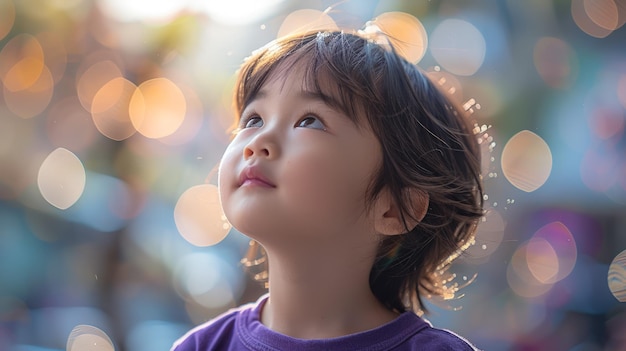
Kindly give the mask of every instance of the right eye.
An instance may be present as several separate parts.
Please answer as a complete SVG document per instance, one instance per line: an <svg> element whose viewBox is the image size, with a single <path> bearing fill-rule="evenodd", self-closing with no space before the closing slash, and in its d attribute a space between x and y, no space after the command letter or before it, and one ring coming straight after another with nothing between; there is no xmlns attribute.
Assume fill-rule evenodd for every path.
<svg viewBox="0 0 626 351"><path fill-rule="evenodd" d="M261 117L257 116L251 116L245 120L245 123L243 124L243 128L258 128L263 126L265 124L264 123Z"/></svg>

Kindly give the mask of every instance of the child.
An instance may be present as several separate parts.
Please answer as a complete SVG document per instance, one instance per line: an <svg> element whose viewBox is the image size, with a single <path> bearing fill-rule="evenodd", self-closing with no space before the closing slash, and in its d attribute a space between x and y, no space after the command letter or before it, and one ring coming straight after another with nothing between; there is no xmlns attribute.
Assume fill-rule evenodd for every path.
<svg viewBox="0 0 626 351"><path fill-rule="evenodd" d="M339 32L316 32L279 39L253 53L240 69L235 97L235 107L240 116L238 128L220 163L219 188L224 213L235 228L259 243L267 261L269 294L260 298L258 302L238 308L192 330L175 344L172 350L475 350L471 345L451 332L434 328L415 313L425 310L421 297L448 296L445 269L472 238L478 220L482 215L482 190L480 178L480 156L477 143L460 110L456 109L416 67L395 52L358 35Z"/></svg>

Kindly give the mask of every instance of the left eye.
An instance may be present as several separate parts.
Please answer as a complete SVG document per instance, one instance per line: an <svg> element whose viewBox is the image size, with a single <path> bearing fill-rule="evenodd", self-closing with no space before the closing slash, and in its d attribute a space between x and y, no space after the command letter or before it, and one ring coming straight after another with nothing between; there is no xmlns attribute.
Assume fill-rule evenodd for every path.
<svg viewBox="0 0 626 351"><path fill-rule="evenodd" d="M311 116L309 116L304 118L297 123L297 127L310 128L324 130L326 129L326 127L318 118Z"/></svg>

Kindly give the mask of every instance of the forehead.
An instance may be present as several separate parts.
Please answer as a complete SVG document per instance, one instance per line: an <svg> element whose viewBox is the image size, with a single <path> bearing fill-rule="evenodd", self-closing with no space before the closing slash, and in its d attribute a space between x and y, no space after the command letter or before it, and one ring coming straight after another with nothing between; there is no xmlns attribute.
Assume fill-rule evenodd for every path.
<svg viewBox="0 0 626 351"><path fill-rule="evenodd" d="M363 104L359 97L345 81L349 74L330 61L328 52L319 52L317 48L312 46L292 50L288 55L272 57L272 52L265 53L270 56L258 59L257 66L252 70L239 87L239 113L270 83L280 83L281 89L296 89L317 97L330 107L343 113L358 126L363 124L366 111L362 108Z"/></svg>
<svg viewBox="0 0 626 351"><path fill-rule="evenodd" d="M316 64L310 55L303 54L301 55L294 55L277 64L275 68L269 74L267 80L261 87L261 91L268 84L276 82L280 85L281 89L292 89L304 92L310 95L315 95L322 99L326 104L347 114L349 109L350 104L342 99L342 90L345 90L332 76L328 69L324 69Z"/></svg>

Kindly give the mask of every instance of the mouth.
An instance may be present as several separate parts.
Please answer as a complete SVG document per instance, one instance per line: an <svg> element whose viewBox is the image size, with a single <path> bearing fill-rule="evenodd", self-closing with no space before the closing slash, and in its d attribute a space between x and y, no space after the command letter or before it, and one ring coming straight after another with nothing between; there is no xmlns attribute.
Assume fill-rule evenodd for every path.
<svg viewBox="0 0 626 351"><path fill-rule="evenodd" d="M276 185L266 178L258 168L253 166L249 166L244 169L241 173L239 180L239 187L246 186L254 186L270 188L276 188Z"/></svg>

